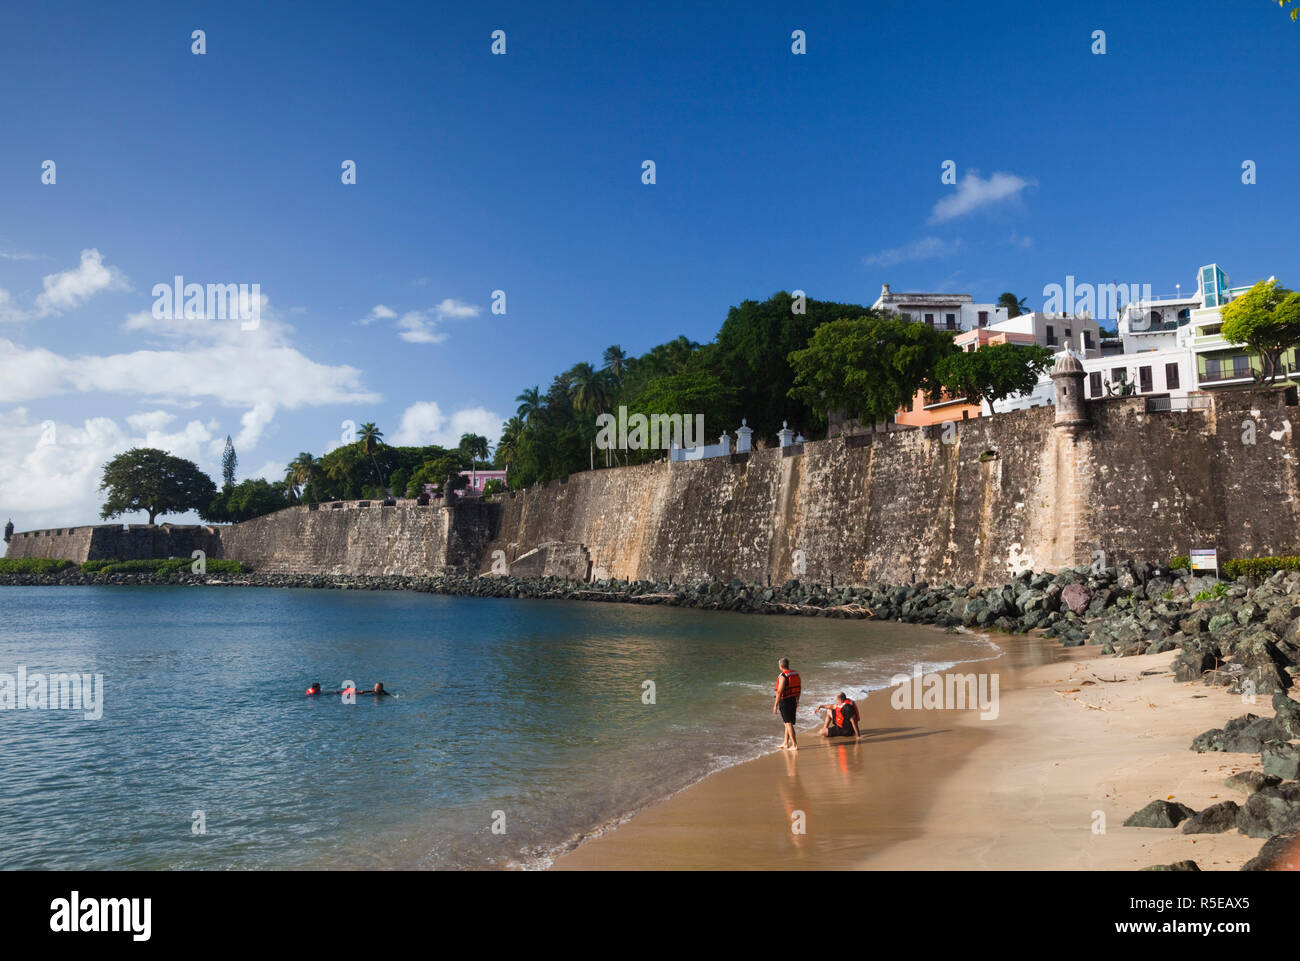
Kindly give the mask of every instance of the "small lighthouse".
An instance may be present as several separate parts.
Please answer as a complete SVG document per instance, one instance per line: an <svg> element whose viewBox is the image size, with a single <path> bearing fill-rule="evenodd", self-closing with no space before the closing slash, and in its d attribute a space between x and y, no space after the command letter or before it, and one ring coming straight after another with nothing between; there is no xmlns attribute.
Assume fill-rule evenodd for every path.
<svg viewBox="0 0 1300 961"><path fill-rule="evenodd" d="M1050 373L1054 385L1055 395L1055 414L1054 427L1075 437L1090 426L1083 393L1085 373L1079 361L1067 348Z"/></svg>
<svg viewBox="0 0 1300 961"><path fill-rule="evenodd" d="M8 544L11 540L14 532L14 526L11 519L10 519L5 526L4 531L4 542Z"/></svg>

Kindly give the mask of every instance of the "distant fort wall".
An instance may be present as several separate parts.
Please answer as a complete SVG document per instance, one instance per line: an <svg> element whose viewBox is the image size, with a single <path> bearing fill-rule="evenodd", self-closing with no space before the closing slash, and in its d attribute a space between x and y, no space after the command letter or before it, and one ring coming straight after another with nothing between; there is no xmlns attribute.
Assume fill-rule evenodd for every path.
<svg viewBox="0 0 1300 961"><path fill-rule="evenodd" d="M684 582L712 577L778 584L791 578L822 583L937 581L996 583L1023 569L1046 570L1092 563L1102 551L1108 564L1131 558L1162 560L1195 547L1217 547L1226 558L1300 553L1299 416L1294 391L1244 391L1212 395L1199 410L1156 410L1151 398L1120 398L1087 403L1088 425L1075 433L1054 426L1056 408L1044 407L914 430L868 433L700 460L591 471L487 500L469 497L449 507L355 502L299 506L236 525L209 527L107 525L14 534L8 557L109 558L189 556L193 549L244 562L255 570L328 574L539 573Z"/></svg>

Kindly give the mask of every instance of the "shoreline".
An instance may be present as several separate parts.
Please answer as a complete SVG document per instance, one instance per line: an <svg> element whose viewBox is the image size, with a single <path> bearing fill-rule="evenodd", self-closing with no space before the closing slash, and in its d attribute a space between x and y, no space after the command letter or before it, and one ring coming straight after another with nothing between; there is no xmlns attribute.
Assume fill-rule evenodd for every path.
<svg viewBox="0 0 1300 961"><path fill-rule="evenodd" d="M778 751L711 776L556 860L553 870L805 869L946 870L1131 870L1192 859L1203 870L1236 870L1258 854L1265 840L1236 833L1183 835L1178 829L1123 827L1123 820L1155 799L1172 797L1197 809L1245 797L1222 784L1229 774L1261 768L1257 754L1199 754L1188 749L1193 737L1240 711L1240 702L1220 689L1175 683L1168 669L1174 652L1116 659L1054 647L1034 638L1012 637L995 668L1001 677L999 717L986 722L970 711L895 711L885 690L870 697L862 709L861 742L801 736L797 755ZM796 810L805 813L806 835L793 834L790 824Z"/></svg>

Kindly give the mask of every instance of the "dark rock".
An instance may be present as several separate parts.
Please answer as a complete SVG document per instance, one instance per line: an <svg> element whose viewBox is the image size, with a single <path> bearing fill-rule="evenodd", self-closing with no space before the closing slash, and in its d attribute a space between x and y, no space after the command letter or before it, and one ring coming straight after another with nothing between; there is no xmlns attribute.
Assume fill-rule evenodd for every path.
<svg viewBox="0 0 1300 961"><path fill-rule="evenodd" d="M1236 802L1229 800L1211 806L1186 819L1181 826L1182 834L1219 833L1235 829L1239 807Z"/></svg>
<svg viewBox="0 0 1300 961"><path fill-rule="evenodd" d="M1237 828L1250 837L1268 838L1291 828L1300 827L1300 812L1291 798L1277 786L1265 786L1250 796L1238 811Z"/></svg>
<svg viewBox="0 0 1300 961"><path fill-rule="evenodd" d="M1087 609L1093 598L1093 592L1083 584L1071 583L1063 588L1060 599L1063 605L1076 615L1082 615Z"/></svg>
<svg viewBox="0 0 1300 961"><path fill-rule="evenodd" d="M1182 821L1195 815L1196 811L1179 802L1171 802L1161 799L1152 802L1142 809L1129 816L1123 823L1124 826L1160 828L1174 828Z"/></svg>
<svg viewBox="0 0 1300 961"><path fill-rule="evenodd" d="M1259 771L1248 770L1240 772L1229 777L1224 781L1224 785L1230 789L1242 791L1248 795L1255 793L1265 787L1272 787L1278 785L1281 779L1275 775L1265 774Z"/></svg>
<svg viewBox="0 0 1300 961"><path fill-rule="evenodd" d="M1199 872L1200 868L1194 860L1185 860L1167 864L1150 866L1140 869L1143 871L1174 871L1178 872L1193 871Z"/></svg>
<svg viewBox="0 0 1300 961"><path fill-rule="evenodd" d="M1257 856L1246 863L1241 870L1246 871L1293 871L1300 870L1300 830L1271 836Z"/></svg>
<svg viewBox="0 0 1300 961"><path fill-rule="evenodd" d="M1273 740L1262 744L1261 757L1264 773L1276 775L1284 780L1292 780L1300 778L1300 747L1281 740Z"/></svg>

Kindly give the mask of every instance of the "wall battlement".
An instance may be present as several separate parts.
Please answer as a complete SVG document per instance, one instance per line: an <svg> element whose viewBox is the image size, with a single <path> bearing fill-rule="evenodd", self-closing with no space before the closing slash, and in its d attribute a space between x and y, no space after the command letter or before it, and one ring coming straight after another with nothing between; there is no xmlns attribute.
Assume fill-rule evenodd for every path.
<svg viewBox="0 0 1300 961"><path fill-rule="evenodd" d="M1074 433L1053 428L1054 408L1042 407L916 430L871 432L702 460L596 470L486 500L466 499L449 506L344 502L298 506L233 526L109 525L15 533L7 556L96 558L189 555L193 549L244 562L255 570L331 574L433 574L449 571L488 573L522 559L519 572L536 567L582 576L685 581L715 578L777 584L793 578L822 583L937 581L996 583L1017 572L1089 564L1103 551L1109 565L1128 558L1162 560L1193 547L1217 547L1224 557L1300 553L1300 452L1297 448L1300 411L1292 391L1246 391L1217 394L1205 410L1149 412L1143 396L1087 403L1088 426Z"/></svg>

